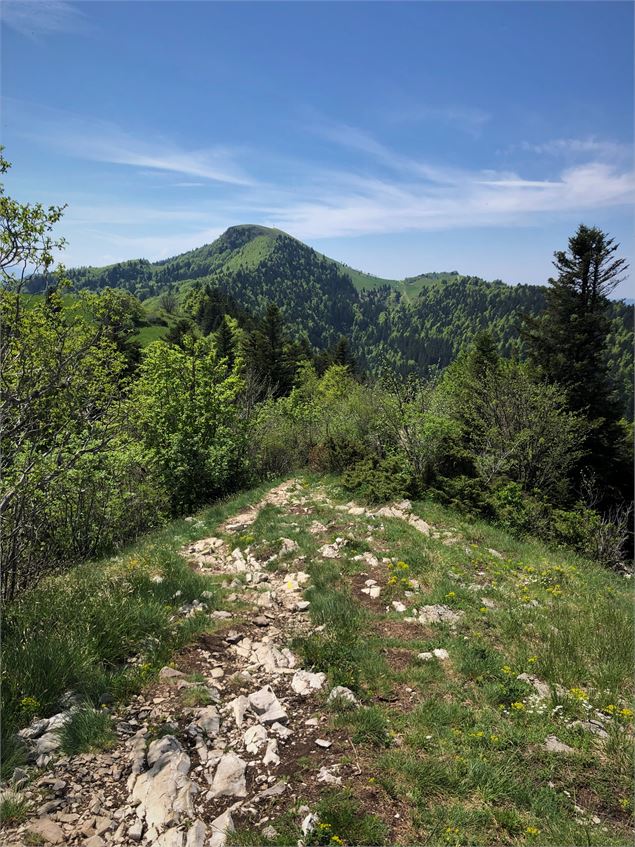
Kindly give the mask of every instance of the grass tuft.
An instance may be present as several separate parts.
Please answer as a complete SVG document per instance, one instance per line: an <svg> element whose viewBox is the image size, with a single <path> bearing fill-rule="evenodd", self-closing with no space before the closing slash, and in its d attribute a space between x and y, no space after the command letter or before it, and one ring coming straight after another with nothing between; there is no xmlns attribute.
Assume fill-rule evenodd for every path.
<svg viewBox="0 0 635 847"><path fill-rule="evenodd" d="M59 731L62 750L68 755L74 755L85 752L110 749L114 745L116 738L112 724L112 719L109 713L105 711L100 711L88 706L84 706L73 714L70 719Z"/></svg>
<svg viewBox="0 0 635 847"><path fill-rule="evenodd" d="M27 819L29 807L29 803L27 799L12 791L5 791L0 800L0 828L5 826L14 825L22 823Z"/></svg>

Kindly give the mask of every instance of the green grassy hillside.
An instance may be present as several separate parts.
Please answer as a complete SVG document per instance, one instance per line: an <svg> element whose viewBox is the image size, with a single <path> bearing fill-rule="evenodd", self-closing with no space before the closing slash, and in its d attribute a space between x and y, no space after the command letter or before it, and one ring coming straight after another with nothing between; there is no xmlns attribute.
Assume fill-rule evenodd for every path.
<svg viewBox="0 0 635 847"><path fill-rule="evenodd" d="M119 763L121 786L130 774L128 719L139 714L138 730L148 742L168 734L194 758L189 732L199 708L217 702L222 743L252 763L250 772L284 787L251 816L248 806L263 784L249 781L242 805L234 809L231 845L296 844L308 812L317 816L305 842L311 845L427 844L432 845L623 845L631 842L632 822L632 598L629 580L584 559L530 539L520 540L484 522L473 520L426 500L385 513L348 502L336 479L308 476L270 491L263 485L144 538L115 558L51 577L24 597L4 620L3 726L23 724L61 709L66 691L78 692L90 705L107 695L114 703L101 716L88 705L62 735L63 750L72 758L54 772L58 776L75 767L73 756L90 749L96 769L102 755ZM263 769L261 753L246 752L232 716L234 697L250 693L268 681L284 706L291 735L277 740L277 763ZM49 788L36 769L28 767L25 787L3 800L5 843L15 844L33 822ZM260 644L263 638L296 656L295 670L277 675L244 667L234 645ZM189 773L202 789L179 821L188 828L196 817L208 827L235 798L205 800L207 764ZM289 686L298 667L325 675L319 689L300 697ZM287 586L309 605L304 613L279 606ZM74 795L74 809L83 816L92 798L92 786ZM327 697L337 684L351 689L357 703ZM5 743L6 771L20 763L18 748ZM252 563L243 574L231 570L241 556ZM203 551L199 566L187 559L187 549ZM122 792L114 793L110 812L127 802ZM183 607L203 601L192 617L183 616ZM265 600L276 585L279 597L270 609ZM176 689L164 674L178 676ZM206 550L228 551L207 557Z"/></svg>

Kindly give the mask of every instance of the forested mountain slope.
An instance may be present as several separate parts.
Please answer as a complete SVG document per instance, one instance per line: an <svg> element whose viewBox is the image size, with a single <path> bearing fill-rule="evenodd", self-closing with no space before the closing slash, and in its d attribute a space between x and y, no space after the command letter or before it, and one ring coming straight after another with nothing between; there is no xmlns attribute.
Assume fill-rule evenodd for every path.
<svg viewBox="0 0 635 847"><path fill-rule="evenodd" d="M232 226L213 243L163 261L134 260L101 268L87 267L70 269L67 274L76 287L98 290L108 287L123 288L145 302L147 311L157 310L161 297L170 294L177 312L191 291L206 285L220 288L236 300L243 309L257 317L269 302L276 302L295 335L306 335L311 344L321 349L334 343L342 335L349 336L353 352L362 367L372 370L387 366L404 374L413 371L422 374L447 366L480 330L490 330L502 354L523 354L519 330L523 314L537 314L544 308L544 287L536 285L507 285L500 281L488 282L477 277L460 275L455 271L425 274L400 280L383 279L350 268L323 255L282 231L255 225ZM611 304L612 330L608 342L610 366L626 414L630 415L633 378L633 307L619 301ZM40 276L32 281L30 291L43 290L47 278Z"/></svg>

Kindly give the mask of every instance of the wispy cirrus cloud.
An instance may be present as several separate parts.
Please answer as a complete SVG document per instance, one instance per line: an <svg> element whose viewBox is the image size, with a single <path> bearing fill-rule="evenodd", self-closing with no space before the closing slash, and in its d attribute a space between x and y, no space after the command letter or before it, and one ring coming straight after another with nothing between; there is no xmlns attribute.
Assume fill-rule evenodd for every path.
<svg viewBox="0 0 635 847"><path fill-rule="evenodd" d="M518 145L518 149L539 155L556 156L596 156L605 159L621 159L632 154L632 146L622 143L590 137L582 139L568 138L553 139L540 143L531 143L526 141Z"/></svg>
<svg viewBox="0 0 635 847"><path fill-rule="evenodd" d="M163 172L196 179L242 186L254 185L254 181L237 161L237 150L218 144L202 149L188 149L178 145L170 139L148 133L148 137L154 137L151 142L138 137L109 121L93 120L54 108L40 109L16 100L6 100L9 106L5 111L20 137L39 143L44 140L47 147L79 159L128 166L155 172Z"/></svg>
<svg viewBox="0 0 635 847"><path fill-rule="evenodd" d="M568 216L577 219L595 210L630 205L635 194L635 176L628 160L608 156L609 144L586 139L567 141L565 146L576 151L576 159L565 158L561 168L554 168L554 161L532 163L530 177L521 166L493 169L461 168L411 154L406 155L359 127L326 120L312 122L306 129L324 142L297 159L281 159L268 151L212 145L203 150L185 150L172 140L151 135L152 144L115 125L47 112L35 119L20 121L19 126L28 126L31 140L75 158L135 169L124 189L119 185L108 188L123 193L106 199L102 196L103 184L94 188L94 204L82 197L74 204L71 196L67 218L76 230L86 227L110 237L114 248L127 254L161 258L198 245L234 223L251 222L275 226L303 239L314 239L418 231L423 232L483 227L519 227ZM339 159L332 155L336 147L355 152L348 165L324 165ZM252 177L245 163L256 159L269 178L265 182ZM143 206L132 201L132 180L144 193ZM148 175L178 175L181 179L156 179L156 186L148 187Z"/></svg>
<svg viewBox="0 0 635 847"><path fill-rule="evenodd" d="M64 0L4 0L0 6L0 21L5 25L25 36L36 39L43 36L65 33L76 33L89 30L89 24L85 15L76 5Z"/></svg>

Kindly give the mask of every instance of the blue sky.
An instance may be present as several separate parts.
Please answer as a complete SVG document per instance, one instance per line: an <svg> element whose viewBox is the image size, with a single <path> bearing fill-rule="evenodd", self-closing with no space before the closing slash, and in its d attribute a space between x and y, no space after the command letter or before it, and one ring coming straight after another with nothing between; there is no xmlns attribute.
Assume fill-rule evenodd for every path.
<svg viewBox="0 0 635 847"><path fill-rule="evenodd" d="M396 278L432 270L452 270L515 282L546 282L553 258L580 221L606 229L623 244L622 253L633 262L633 3L623 2L353 2L349 3L61 2L5 0L2 7L2 136L12 168L7 187L18 199L69 204L60 231L67 237L66 264L103 264L134 257L163 258L211 241L229 225L250 222L279 227L329 255L368 272Z"/></svg>

